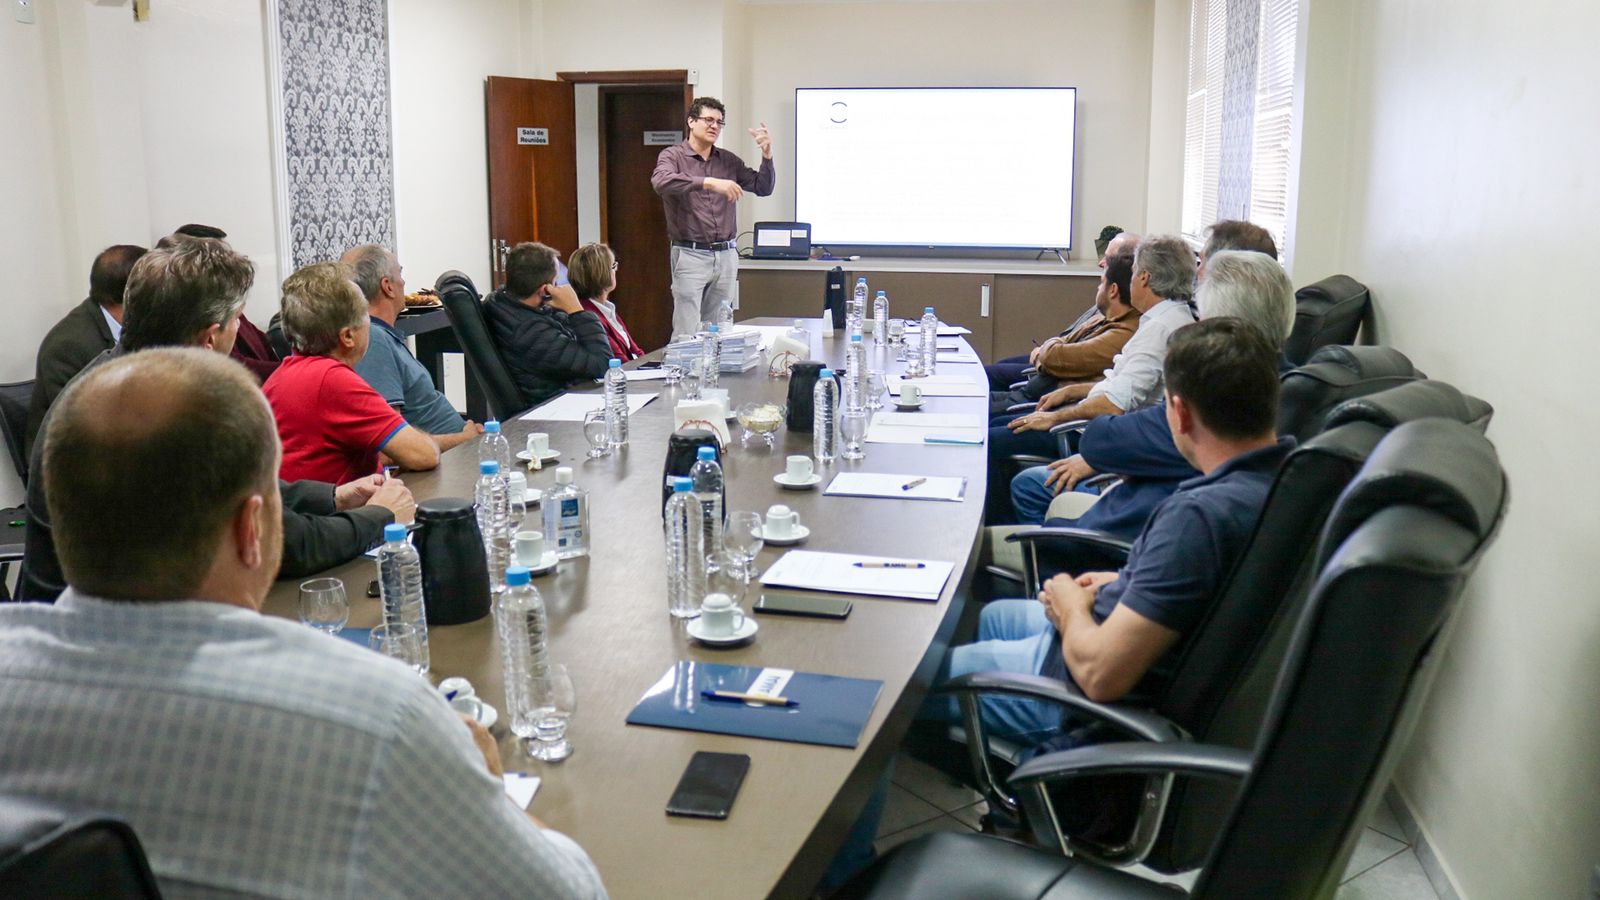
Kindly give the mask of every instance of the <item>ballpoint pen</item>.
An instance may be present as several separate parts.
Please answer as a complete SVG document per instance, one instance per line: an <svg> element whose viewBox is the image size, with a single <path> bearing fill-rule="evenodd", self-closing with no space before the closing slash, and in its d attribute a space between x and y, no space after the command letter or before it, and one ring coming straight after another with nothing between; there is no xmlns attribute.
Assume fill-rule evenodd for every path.
<svg viewBox="0 0 1600 900"><path fill-rule="evenodd" d="M901 486L901 490L904 491L910 490L926 483L927 479L925 476L921 478L918 478Z"/></svg>
<svg viewBox="0 0 1600 900"><path fill-rule="evenodd" d="M923 569L927 567L924 562L896 562L874 561L859 561L852 564L854 567L863 568L890 569Z"/></svg>
<svg viewBox="0 0 1600 900"><path fill-rule="evenodd" d="M799 706L798 702L786 697L762 694L707 689L700 692L705 699L735 701L793 708Z"/></svg>

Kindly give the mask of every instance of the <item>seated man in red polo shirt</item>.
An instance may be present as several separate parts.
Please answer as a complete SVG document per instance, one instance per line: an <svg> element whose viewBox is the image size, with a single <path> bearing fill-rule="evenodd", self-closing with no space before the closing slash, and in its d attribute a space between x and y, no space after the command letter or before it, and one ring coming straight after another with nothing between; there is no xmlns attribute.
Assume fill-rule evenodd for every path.
<svg viewBox="0 0 1600 900"><path fill-rule="evenodd" d="M352 367L367 351L371 327L365 298L339 263L327 262L304 266L283 283L282 324L295 353L267 379L263 389L273 409L283 447L281 477L288 480L313 479L342 483L376 472L382 460L411 470L437 467L441 450L429 435L409 425Z"/></svg>

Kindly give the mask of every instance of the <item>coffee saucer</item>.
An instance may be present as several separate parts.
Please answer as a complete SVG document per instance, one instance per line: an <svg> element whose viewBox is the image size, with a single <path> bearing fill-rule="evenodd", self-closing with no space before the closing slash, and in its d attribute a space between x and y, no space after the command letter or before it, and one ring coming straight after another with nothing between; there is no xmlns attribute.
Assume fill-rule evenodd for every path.
<svg viewBox="0 0 1600 900"><path fill-rule="evenodd" d="M912 411L919 410L924 406L924 401L919 401L915 403L906 403L896 398L894 402L895 407L899 410L906 411Z"/></svg>
<svg viewBox="0 0 1600 900"><path fill-rule="evenodd" d="M762 536L765 544L773 546L787 546L800 543L808 538L810 531L808 527L801 525L797 525L788 536L784 537L775 536L770 527L763 525Z"/></svg>
<svg viewBox="0 0 1600 900"><path fill-rule="evenodd" d="M556 551L547 549L536 565L527 566L531 576L539 576L547 574L555 570L559 561ZM523 564L518 559L517 564Z"/></svg>
<svg viewBox="0 0 1600 900"><path fill-rule="evenodd" d="M710 646L732 646L751 640L758 631L758 624L752 616L747 615L741 627L728 635L713 637L705 634L703 628L703 620L699 618L691 620L686 627L689 635L697 641Z"/></svg>
<svg viewBox="0 0 1600 900"><path fill-rule="evenodd" d="M559 460L561 452L555 449L549 449L538 458L541 464L553 462ZM534 457L525 449L516 452L516 458L526 462L531 462Z"/></svg>
<svg viewBox="0 0 1600 900"><path fill-rule="evenodd" d="M814 472L807 479L795 481L790 479L786 471L774 476L773 480L782 487L789 490L810 490L820 483L823 476L819 473Z"/></svg>

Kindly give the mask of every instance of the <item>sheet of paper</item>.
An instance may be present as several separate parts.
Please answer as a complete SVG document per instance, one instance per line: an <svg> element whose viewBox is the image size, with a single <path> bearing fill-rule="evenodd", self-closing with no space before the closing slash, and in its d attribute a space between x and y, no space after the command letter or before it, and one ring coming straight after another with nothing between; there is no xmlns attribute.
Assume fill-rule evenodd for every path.
<svg viewBox="0 0 1600 900"><path fill-rule="evenodd" d="M924 396L939 397L988 397L988 387L964 375L936 375L909 380L921 387ZM890 375L886 378L889 394L896 396L900 396L902 383L907 380L898 375Z"/></svg>
<svg viewBox="0 0 1600 900"><path fill-rule="evenodd" d="M982 428L956 429L931 427L889 426L875 424L870 426L864 437L865 442L876 443L922 445L953 445L982 446L986 435Z"/></svg>
<svg viewBox="0 0 1600 900"><path fill-rule="evenodd" d="M934 560L914 560L864 555L790 550L761 576L761 583L765 585L936 601L953 569L953 563ZM920 564L918 568L878 568L855 565L858 563L903 563Z"/></svg>
<svg viewBox="0 0 1600 900"><path fill-rule="evenodd" d="M540 776L519 772L507 773L502 776L506 793L520 809L526 810L540 787L542 780Z"/></svg>
<svg viewBox="0 0 1600 900"><path fill-rule="evenodd" d="M952 430L981 430L986 426L986 420L979 415L951 413L897 412L881 411L874 416L872 424L888 426Z"/></svg>
<svg viewBox="0 0 1600 900"><path fill-rule="evenodd" d="M666 378L666 373L663 369L658 368L654 369L642 369L624 370L626 378L628 382L636 382L662 380Z"/></svg>
<svg viewBox="0 0 1600 900"><path fill-rule="evenodd" d="M561 421L582 422L586 413L603 408L604 400L602 394L582 394L568 393L559 396L519 417L524 420L545 421ZM628 393L628 403L630 414L636 413L659 395L655 393Z"/></svg>
<svg viewBox="0 0 1600 900"><path fill-rule="evenodd" d="M938 327L937 334L940 337L949 337L970 334L971 330L963 326L955 325L950 325L941 323Z"/></svg>
<svg viewBox="0 0 1600 900"><path fill-rule="evenodd" d="M837 474L825 490L824 495L919 500L951 501L958 502L963 500L967 480L963 477L950 477L854 472L842 472Z"/></svg>

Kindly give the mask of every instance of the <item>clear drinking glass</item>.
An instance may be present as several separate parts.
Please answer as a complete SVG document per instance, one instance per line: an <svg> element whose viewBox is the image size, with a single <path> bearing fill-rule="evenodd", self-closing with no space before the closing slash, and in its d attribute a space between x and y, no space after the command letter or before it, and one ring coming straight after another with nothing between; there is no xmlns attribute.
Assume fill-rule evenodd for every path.
<svg viewBox="0 0 1600 900"><path fill-rule="evenodd" d="M369 647L383 655L402 662L420 675L426 675L428 668L423 656L422 634L414 625L406 623L386 623L373 628L369 637Z"/></svg>
<svg viewBox="0 0 1600 900"><path fill-rule="evenodd" d="M753 563L764 545L762 516L758 512L738 511L730 514L724 533L724 542L729 551L738 555L742 561L743 577L747 583L754 575Z"/></svg>
<svg viewBox="0 0 1600 900"><path fill-rule="evenodd" d="M609 445L609 433L604 410L591 410L585 414L583 421L583 431L586 441L591 445L586 457L593 459L606 456L610 452Z"/></svg>
<svg viewBox="0 0 1600 900"><path fill-rule="evenodd" d="M682 373L682 382L685 393L685 399L696 400L701 399L701 361L697 358L689 360Z"/></svg>
<svg viewBox="0 0 1600 900"><path fill-rule="evenodd" d="M889 343L893 346L900 347L903 355L904 336L906 327L904 319L892 318L887 322Z"/></svg>
<svg viewBox="0 0 1600 900"><path fill-rule="evenodd" d="M299 588L299 615L303 623L332 635L340 632L348 622L349 608L345 588L341 580L334 578L319 578L303 582Z"/></svg>
<svg viewBox="0 0 1600 900"><path fill-rule="evenodd" d="M663 364L661 368L664 378L664 382L669 385L676 385L683 379L684 371L681 366L670 364Z"/></svg>
<svg viewBox="0 0 1600 900"><path fill-rule="evenodd" d="M576 710L576 698L573 683L566 667L561 664L550 664L543 675L536 675L530 679L530 696L534 709L534 734L527 747L530 756L548 762L559 762L570 756L573 749L566 737L568 725Z"/></svg>
<svg viewBox="0 0 1600 900"><path fill-rule="evenodd" d="M742 605L750 581L745 555L738 550L726 549L709 556L707 560L707 596L717 593L725 594L734 600L735 605ZM724 536L726 541L729 534L725 531Z"/></svg>
<svg viewBox="0 0 1600 900"><path fill-rule="evenodd" d="M862 408L847 408L842 413L839 421L840 437L843 445L840 455L842 459L856 460L864 458L864 435L867 429L867 412Z"/></svg>
<svg viewBox="0 0 1600 900"><path fill-rule="evenodd" d="M866 381L867 409L875 411L883 408L881 398L886 389L886 380L883 372L869 370Z"/></svg>

